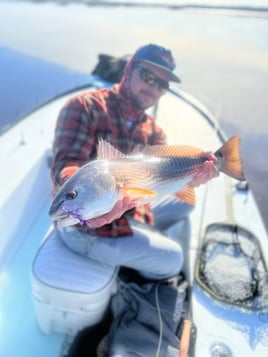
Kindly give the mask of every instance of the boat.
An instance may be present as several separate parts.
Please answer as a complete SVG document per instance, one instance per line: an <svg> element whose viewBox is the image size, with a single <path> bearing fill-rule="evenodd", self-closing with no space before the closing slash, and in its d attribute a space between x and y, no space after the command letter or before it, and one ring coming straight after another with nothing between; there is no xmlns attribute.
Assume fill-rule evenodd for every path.
<svg viewBox="0 0 268 357"><path fill-rule="evenodd" d="M90 77L89 84L58 96L38 107L14 125L0 137L1 188L0 205L1 238L0 251L0 355L10 357L48 356L53 357L66 356L77 334L91 326L99 324L105 315L112 297L116 292L117 270L113 271L74 254L53 238L56 233L48 214L51 198L51 184L49 171L52 155L51 150L57 114L68 98L82 91L110 86L119 77L110 71L101 76L99 65ZM222 174L218 178L196 189L196 205L190 216L169 227L166 232L172 239L182 238L185 259L184 273L189 285L189 325L186 356L206 357L211 356L247 356L268 356L268 236L250 186ZM207 150L217 150L227 138L219 124L207 108L189 93L177 88L172 88L151 111L168 135L169 144L180 144L191 145ZM106 60L110 56L101 56ZM120 69L125 62L120 62Z"/></svg>

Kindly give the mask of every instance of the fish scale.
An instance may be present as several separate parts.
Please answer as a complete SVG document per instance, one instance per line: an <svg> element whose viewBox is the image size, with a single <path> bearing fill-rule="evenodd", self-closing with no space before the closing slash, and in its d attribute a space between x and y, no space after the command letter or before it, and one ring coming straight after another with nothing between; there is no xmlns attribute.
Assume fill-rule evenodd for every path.
<svg viewBox="0 0 268 357"><path fill-rule="evenodd" d="M103 140L99 140L98 159L90 162L83 166L66 181L57 193L52 203L49 214L53 220L69 225L81 222L85 222L89 219L101 216L111 211L116 203L121 200L123 196L128 196L137 205L153 201L164 195L175 195L180 199L190 204L194 204L192 195L187 185L195 175L202 172L203 163L208 159L202 154L202 150L189 146L165 145L146 146L142 148L136 148L132 154L126 155L122 153ZM240 180L244 180L243 167L239 151L240 145L240 136L235 136L227 141L223 146L214 153L217 159L215 164L221 172Z"/></svg>
<svg viewBox="0 0 268 357"><path fill-rule="evenodd" d="M206 159L194 157L172 158L158 158L157 160L154 158L146 157L143 161L139 160L134 160L127 158L123 160L119 160L111 161L109 170L119 183L130 186L137 187L141 187L151 189L156 186L159 187L167 182L174 181L188 176L189 180L194 174L200 170L200 167Z"/></svg>

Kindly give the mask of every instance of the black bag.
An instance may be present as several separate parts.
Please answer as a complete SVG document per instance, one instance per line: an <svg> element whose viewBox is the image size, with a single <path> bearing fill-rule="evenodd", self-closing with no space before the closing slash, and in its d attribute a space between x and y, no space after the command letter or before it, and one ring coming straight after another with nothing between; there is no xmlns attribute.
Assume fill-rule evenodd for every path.
<svg viewBox="0 0 268 357"><path fill-rule="evenodd" d="M99 54L99 60L96 66L92 72L91 74L96 75L97 75L104 80L112 83L116 83L120 82L121 79L123 74L124 68L127 62L129 56L120 57L116 57L105 54Z"/></svg>

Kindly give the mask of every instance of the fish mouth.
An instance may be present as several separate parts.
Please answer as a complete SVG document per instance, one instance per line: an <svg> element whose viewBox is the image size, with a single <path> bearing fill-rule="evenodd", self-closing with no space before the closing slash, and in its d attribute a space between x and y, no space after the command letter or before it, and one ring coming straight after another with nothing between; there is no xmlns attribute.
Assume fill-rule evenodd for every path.
<svg viewBox="0 0 268 357"><path fill-rule="evenodd" d="M49 218L50 217L52 221L56 222L61 226L68 226L73 225L78 223L82 223L83 221L80 216L74 213L60 212L51 212L50 210L49 214Z"/></svg>
<svg viewBox="0 0 268 357"><path fill-rule="evenodd" d="M78 218L73 215L70 214L68 215L57 217L52 217L52 220L61 226L67 226L74 225L80 223L82 223L82 221Z"/></svg>

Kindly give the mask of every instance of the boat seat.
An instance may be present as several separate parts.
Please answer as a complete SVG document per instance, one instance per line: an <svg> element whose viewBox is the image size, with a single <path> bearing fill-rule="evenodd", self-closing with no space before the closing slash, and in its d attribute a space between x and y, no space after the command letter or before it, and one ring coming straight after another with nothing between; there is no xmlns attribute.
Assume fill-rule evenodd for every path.
<svg viewBox="0 0 268 357"><path fill-rule="evenodd" d="M116 290L116 280L118 269L113 269L102 265L97 262L90 260L71 251L64 244L58 236L57 230L51 228L42 243L34 258L32 266L32 293L37 320L40 328L44 333L48 334L54 332L67 334L73 336L79 331L86 327L92 326L101 321L107 310L111 296Z"/></svg>

